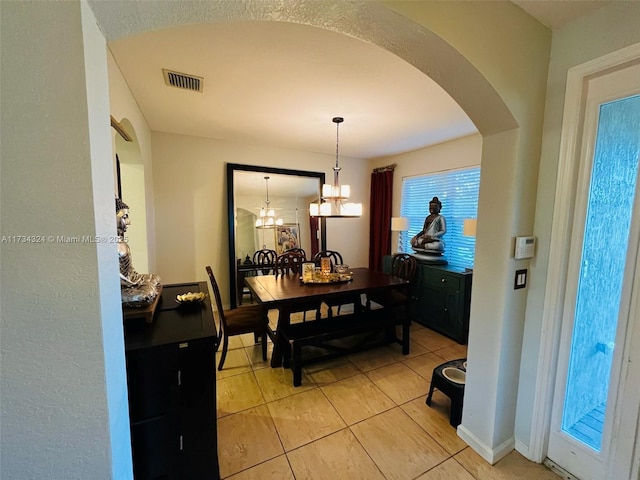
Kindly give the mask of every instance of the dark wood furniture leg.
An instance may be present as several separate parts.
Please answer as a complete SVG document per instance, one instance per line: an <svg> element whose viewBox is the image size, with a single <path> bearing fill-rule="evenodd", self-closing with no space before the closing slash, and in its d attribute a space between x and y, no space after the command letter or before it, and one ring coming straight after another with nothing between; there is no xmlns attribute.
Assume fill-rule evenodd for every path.
<svg viewBox="0 0 640 480"><path fill-rule="evenodd" d="M284 305L279 308L278 321L275 337L274 346L271 359L271 367L274 368L282 366L284 360L284 366L288 368L290 355L290 349L286 338L282 331L288 328L290 323L290 310Z"/></svg>

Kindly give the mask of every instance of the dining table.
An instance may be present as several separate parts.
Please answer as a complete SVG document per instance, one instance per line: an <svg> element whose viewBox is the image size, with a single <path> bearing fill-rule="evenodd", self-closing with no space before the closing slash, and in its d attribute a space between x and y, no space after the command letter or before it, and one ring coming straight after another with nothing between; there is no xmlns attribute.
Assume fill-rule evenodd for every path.
<svg viewBox="0 0 640 480"><path fill-rule="evenodd" d="M408 284L407 280L378 271L367 268L353 268L348 281L304 283L299 274L294 273L275 275L260 275L245 277L244 281L253 294L255 299L267 310L278 309L278 318L273 351L271 361L271 367L280 367L287 348L286 338L283 334L290 325L290 315L297 305L328 299L335 300L342 298L348 299L358 295L403 288ZM403 353L407 355L409 346L409 330L408 325L403 330ZM362 315L364 322L369 313L365 310L354 315ZM312 321L321 326L324 319Z"/></svg>

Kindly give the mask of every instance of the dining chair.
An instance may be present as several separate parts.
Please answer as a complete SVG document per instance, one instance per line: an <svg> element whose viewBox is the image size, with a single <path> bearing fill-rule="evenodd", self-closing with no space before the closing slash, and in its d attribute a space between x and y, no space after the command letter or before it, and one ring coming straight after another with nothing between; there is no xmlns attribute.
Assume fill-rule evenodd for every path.
<svg viewBox="0 0 640 480"><path fill-rule="evenodd" d="M257 268L257 271L261 271L263 275L268 275L274 272L277 255L275 250L267 249L263 249L255 252L253 256L253 263L256 265L262 266L262 268Z"/></svg>
<svg viewBox="0 0 640 480"><path fill-rule="evenodd" d="M354 313L356 313L360 310L361 304L361 299L359 295L354 297L332 300L324 300L324 302L328 307L328 317L333 318L333 307L337 307L337 315L340 315L341 307L344 305L354 304ZM312 259L316 266L320 267L321 259L324 258L330 258L332 272L335 266L344 264L342 255L338 251L328 250L317 252Z"/></svg>
<svg viewBox="0 0 640 480"><path fill-rule="evenodd" d="M250 303L253 303L253 294L245 284L243 279L246 277L253 276L257 273L253 269L253 265L254 263L251 259L247 253L245 260L241 264L240 259L237 259L238 271L237 277L236 277L238 293L238 301L241 306L244 302L244 297L248 295L250 298Z"/></svg>
<svg viewBox="0 0 640 480"><path fill-rule="evenodd" d="M306 260L306 258L302 252L297 251L297 249L292 249L284 252L276 257L276 262L275 275L283 275L292 273L295 274L300 274L302 271L302 265Z"/></svg>
<svg viewBox="0 0 640 480"><path fill-rule="evenodd" d="M301 275L302 271L302 264L307 261L304 254L296 249L291 249L276 257L276 264L275 275L286 275L290 274ZM296 313L300 312L303 313L303 321L306 321L306 312L313 310L316 312L316 320L319 320L321 316L321 306L322 302L318 301L314 301L310 302L299 302L291 307L291 312Z"/></svg>
<svg viewBox="0 0 640 480"><path fill-rule="evenodd" d="M261 338L263 360L267 360L267 351L268 319L264 310L261 305L255 305L243 306L227 310L223 309L220 290L210 265L205 267L209 278L215 299L219 322L217 334L218 344L223 341L223 347L219 364L217 370L222 370L226 357L228 349L229 337L253 332L256 343Z"/></svg>
<svg viewBox="0 0 640 480"><path fill-rule="evenodd" d="M408 306L410 298L409 289L409 285L402 288L396 289L390 291L372 294L367 296L366 310L371 310L371 302L374 302L386 308L394 308L400 306ZM410 281L414 279L417 269L417 261L412 255L404 253L393 254L391 269L391 275Z"/></svg>
<svg viewBox="0 0 640 480"><path fill-rule="evenodd" d="M331 263L332 271L334 266L339 264L343 264L343 260L342 256L339 252L331 250L325 250L317 253L313 256L313 261L317 266L321 266L320 265L321 258L329 258Z"/></svg>

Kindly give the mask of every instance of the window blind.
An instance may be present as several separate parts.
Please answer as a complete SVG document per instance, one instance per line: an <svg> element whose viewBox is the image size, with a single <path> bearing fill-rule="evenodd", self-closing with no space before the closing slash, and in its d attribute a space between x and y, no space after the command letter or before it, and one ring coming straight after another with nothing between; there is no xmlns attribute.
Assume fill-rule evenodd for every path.
<svg viewBox="0 0 640 480"><path fill-rule="evenodd" d="M445 244L445 251L444 256L450 264L463 267L472 268L474 263L475 243L475 237L463 236L463 224L465 219L477 218L477 210L480 174L480 166L468 169L454 170L426 175L404 178L402 183L401 216L409 218L409 230L401 233L399 237L399 250L403 252L412 252L410 239L422 230L425 218L429 215L429 201L436 195L442 203L441 215L445 217L446 223L446 232L442 239Z"/></svg>

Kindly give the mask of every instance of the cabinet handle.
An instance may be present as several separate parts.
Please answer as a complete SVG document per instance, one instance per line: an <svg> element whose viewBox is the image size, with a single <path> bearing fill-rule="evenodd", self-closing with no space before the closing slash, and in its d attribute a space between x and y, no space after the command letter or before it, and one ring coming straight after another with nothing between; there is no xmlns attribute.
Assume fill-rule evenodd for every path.
<svg viewBox="0 0 640 480"><path fill-rule="evenodd" d="M177 374L178 374L177 378L178 386L181 386L181 370L178 370Z"/></svg>
<svg viewBox="0 0 640 480"><path fill-rule="evenodd" d="M179 349L186 348L188 348L189 344L188 342L182 342L184 343L180 343L178 346Z"/></svg>
<svg viewBox="0 0 640 480"><path fill-rule="evenodd" d="M183 449L183 435L180 435L179 438L179 450L182 451Z"/></svg>

